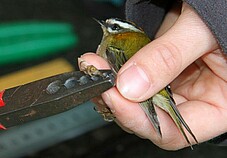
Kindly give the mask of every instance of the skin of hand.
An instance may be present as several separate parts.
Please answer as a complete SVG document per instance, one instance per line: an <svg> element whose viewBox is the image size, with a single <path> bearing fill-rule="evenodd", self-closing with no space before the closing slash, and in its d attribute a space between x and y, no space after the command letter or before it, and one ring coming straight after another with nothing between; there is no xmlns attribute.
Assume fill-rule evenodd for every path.
<svg viewBox="0 0 227 158"><path fill-rule="evenodd" d="M163 111L157 108L157 113L160 122L162 134L162 138L160 138L153 128L146 116L138 104L138 102L145 100L156 93L171 82L172 91L179 110L185 120L197 138L199 142L206 141L227 131L227 75L227 58L221 50L215 39L210 31L197 14L189 5L183 3L180 13L175 8L167 14L162 26L157 34L157 38L137 52L120 70L117 76L116 87L105 92L102 96L104 101L115 115L117 124L128 132L150 140L155 144L164 149L169 150L175 150L186 147L188 145L178 130L169 116ZM108 68L108 64L105 60L93 53L86 53L81 58L91 64L99 68ZM103 101L96 99L96 103L103 105ZM193 139L188 135L192 143Z"/></svg>

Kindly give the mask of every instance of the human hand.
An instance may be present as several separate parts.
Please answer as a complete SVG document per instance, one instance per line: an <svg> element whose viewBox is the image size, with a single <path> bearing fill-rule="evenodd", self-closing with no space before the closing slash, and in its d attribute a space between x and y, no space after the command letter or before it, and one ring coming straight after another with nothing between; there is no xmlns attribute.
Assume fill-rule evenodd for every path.
<svg viewBox="0 0 227 158"><path fill-rule="evenodd" d="M171 82L172 91L179 110L187 123L199 141L202 142L227 131L227 125L226 121L227 117L227 93L227 75L226 71L227 67L226 57L221 51L215 39L210 31L200 18L190 6L183 4L181 13L176 21L176 14L169 13L166 18L158 34L158 38L150 43L135 54L121 69L118 73L116 87L109 90L102 95L105 102L110 108L116 117L116 121L121 127L127 131L132 132L144 138L148 138L158 146L165 149L174 150L184 147L188 145L169 116L161 110L157 108L157 113L160 122L162 134L162 139L156 133L149 121L137 102L145 100L149 98ZM84 60L98 68L107 68L108 64L100 57L94 54L89 53L82 56ZM140 71L132 71L130 68L131 65L136 65ZM193 142L192 138L190 141Z"/></svg>

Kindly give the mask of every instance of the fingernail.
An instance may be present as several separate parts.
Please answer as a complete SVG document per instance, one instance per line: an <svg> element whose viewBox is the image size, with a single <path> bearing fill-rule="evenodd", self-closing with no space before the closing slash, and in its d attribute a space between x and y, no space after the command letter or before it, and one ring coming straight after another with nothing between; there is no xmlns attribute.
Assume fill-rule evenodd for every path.
<svg viewBox="0 0 227 158"><path fill-rule="evenodd" d="M135 63L134 63L121 73L120 72L119 77L117 81L117 87L121 94L125 97L129 99L133 99L135 100L139 98L145 94L150 87L150 83L149 79L147 75L141 67Z"/></svg>
<svg viewBox="0 0 227 158"><path fill-rule="evenodd" d="M103 101L105 102L110 109L113 109L113 105L112 100L110 96L107 92L106 92L102 94Z"/></svg>

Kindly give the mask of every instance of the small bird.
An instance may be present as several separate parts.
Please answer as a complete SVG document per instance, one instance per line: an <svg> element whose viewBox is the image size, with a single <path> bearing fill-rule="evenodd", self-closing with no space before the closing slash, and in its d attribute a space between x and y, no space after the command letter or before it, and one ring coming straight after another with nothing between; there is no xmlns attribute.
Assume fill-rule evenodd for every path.
<svg viewBox="0 0 227 158"><path fill-rule="evenodd" d="M134 23L124 20L116 18L110 18L104 21L95 20L100 24L103 31L103 35L102 40L97 50L97 54L106 59L110 66L115 76L124 63L131 57L140 49L150 42L152 41L149 38L141 28L137 27ZM169 85L163 89L153 96L147 100L139 103L141 107L152 124L159 135L162 136L160 125L157 114L155 110L154 106L156 106L168 113L184 137L188 144L192 147L192 145L185 133L183 126L185 127L196 143L198 143L197 139L184 120L176 106L174 99L173 99L171 90Z"/></svg>

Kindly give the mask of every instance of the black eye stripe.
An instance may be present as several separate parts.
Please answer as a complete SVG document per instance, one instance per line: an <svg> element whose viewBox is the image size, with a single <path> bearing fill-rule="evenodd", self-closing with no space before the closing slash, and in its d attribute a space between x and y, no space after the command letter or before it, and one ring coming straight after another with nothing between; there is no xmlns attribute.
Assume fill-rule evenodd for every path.
<svg viewBox="0 0 227 158"><path fill-rule="evenodd" d="M118 24L109 24L108 27L112 29L110 30L116 31L122 29Z"/></svg>

